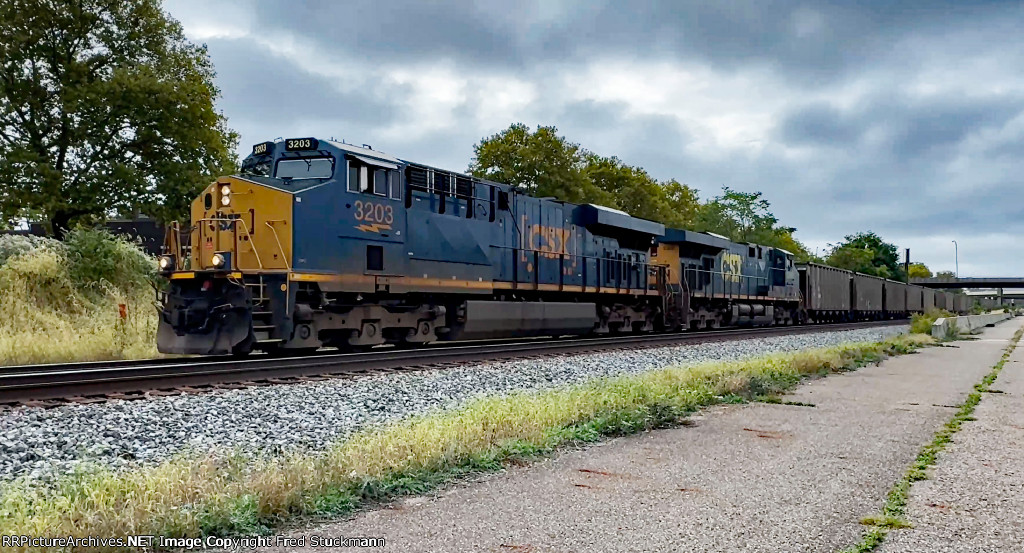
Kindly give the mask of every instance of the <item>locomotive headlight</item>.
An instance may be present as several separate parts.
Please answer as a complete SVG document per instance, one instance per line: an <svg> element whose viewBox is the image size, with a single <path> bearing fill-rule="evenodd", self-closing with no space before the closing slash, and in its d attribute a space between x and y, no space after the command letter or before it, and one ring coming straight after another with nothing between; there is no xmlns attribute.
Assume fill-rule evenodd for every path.
<svg viewBox="0 0 1024 553"><path fill-rule="evenodd" d="M230 196L228 195L222 195L220 200L222 205L226 206L230 205Z"/></svg>
<svg viewBox="0 0 1024 553"><path fill-rule="evenodd" d="M220 201L222 206L226 206L230 205L230 197L231 191L230 186L226 185L222 185L220 189Z"/></svg>
<svg viewBox="0 0 1024 553"><path fill-rule="evenodd" d="M225 185L221 187L220 192L222 196L227 196L231 193L230 186L226 185Z"/></svg>
<svg viewBox="0 0 1024 553"><path fill-rule="evenodd" d="M223 255L219 253L215 253L212 257L211 262L216 267L223 267L225 263L225 259Z"/></svg>
<svg viewBox="0 0 1024 553"><path fill-rule="evenodd" d="M173 270L175 265L173 256L161 256L158 261L158 265L160 270L164 271L168 271Z"/></svg>

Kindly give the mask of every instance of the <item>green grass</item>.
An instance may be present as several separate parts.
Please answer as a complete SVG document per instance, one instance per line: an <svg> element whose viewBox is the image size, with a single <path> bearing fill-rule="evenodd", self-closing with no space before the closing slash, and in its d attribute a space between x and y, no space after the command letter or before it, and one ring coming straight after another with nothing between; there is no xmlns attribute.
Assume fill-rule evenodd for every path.
<svg viewBox="0 0 1024 553"><path fill-rule="evenodd" d="M979 383L974 386L974 390L960 406L955 414L936 434L933 440L922 449L904 476L897 482L889 493L881 513L865 517L860 522L871 527L864 533L860 543L847 549L843 553L865 553L873 550L882 543L890 530L912 526L906 519L906 511L909 492L914 482L927 479L927 469L936 463L939 454L951 442L953 435L961 429L963 423L975 420L972 416L984 393L994 391L989 388L995 381L1024 333L1024 328L1016 332L1000 359Z"/></svg>
<svg viewBox="0 0 1024 553"><path fill-rule="evenodd" d="M526 462L561 447L682 423L688 414L706 405L777 395L795 386L801 379L854 369L892 355L906 353L933 341L927 336L901 336L877 343L853 344L747 360L659 370L635 376L596 380L580 386L473 400L461 408L419 416L360 433L323 451L252 459L236 454L220 457L180 458L152 467L123 472L97 470L72 476L52 486L32 488L24 483L8 486L0 495L0 534L61 535L158 535L184 537L265 533L296 516L338 516L370 503L409 494L421 494L458 477L497 470L510 463Z"/></svg>

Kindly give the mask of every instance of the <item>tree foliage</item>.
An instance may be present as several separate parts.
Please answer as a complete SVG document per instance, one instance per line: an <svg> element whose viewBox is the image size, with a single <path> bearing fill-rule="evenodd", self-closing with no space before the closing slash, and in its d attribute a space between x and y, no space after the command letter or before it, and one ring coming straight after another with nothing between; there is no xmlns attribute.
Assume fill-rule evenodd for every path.
<svg viewBox="0 0 1024 553"><path fill-rule="evenodd" d="M577 144L568 142L564 137L558 136L556 128L539 126L534 133L524 124L514 124L507 129L483 140L475 146L475 155L468 172L476 176L514 185L535 196L556 198L571 202L584 202L598 200L608 202L612 200L603 191L597 188L585 173L584 150Z"/></svg>
<svg viewBox="0 0 1024 553"><path fill-rule="evenodd" d="M904 280L904 272L898 261L898 250L896 246L885 241L874 232L863 232L846 236L843 242L833 246L826 260L829 265L872 275L898 280Z"/></svg>
<svg viewBox="0 0 1024 553"><path fill-rule="evenodd" d="M931 278L933 275L932 271L923 263L911 263L909 267L909 272L908 274L909 278Z"/></svg>
<svg viewBox="0 0 1024 553"><path fill-rule="evenodd" d="M189 200L216 174L233 169L236 136L213 106L219 92L213 83L214 71L205 47L191 44L184 37L181 26L162 11L159 0L9 0L0 4L0 181L0 216L9 221L41 213L60 235L76 220L99 219L113 213L142 212L166 220L186 213Z"/></svg>

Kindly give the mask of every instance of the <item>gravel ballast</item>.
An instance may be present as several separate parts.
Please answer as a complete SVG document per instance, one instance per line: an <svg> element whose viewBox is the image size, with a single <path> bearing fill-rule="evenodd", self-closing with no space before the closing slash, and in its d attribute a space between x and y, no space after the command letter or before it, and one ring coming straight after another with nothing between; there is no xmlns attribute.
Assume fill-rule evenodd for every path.
<svg viewBox="0 0 1024 553"><path fill-rule="evenodd" d="M670 366L683 366L716 360L728 361L775 353L881 339L908 331L906 325L795 335L497 363L489 363L442 370L368 375L349 378L154 398L138 401L113 400L106 403L62 406L50 409L23 407L0 413L0 482L24 477L31 481L44 481L77 468L100 465L118 468L157 463L176 455L237 451L250 456L296 449L318 450L360 429L440 408L453 408L474 397L524 390L539 390L581 383L594 378L633 374Z"/></svg>

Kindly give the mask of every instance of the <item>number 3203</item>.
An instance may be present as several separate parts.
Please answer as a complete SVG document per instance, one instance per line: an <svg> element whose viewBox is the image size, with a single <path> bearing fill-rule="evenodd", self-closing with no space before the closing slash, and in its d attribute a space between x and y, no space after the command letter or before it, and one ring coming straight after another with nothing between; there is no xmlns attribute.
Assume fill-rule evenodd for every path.
<svg viewBox="0 0 1024 553"><path fill-rule="evenodd" d="M354 205L356 210L355 215L356 220L371 223L380 223L390 225L393 221L393 207L389 205L376 204L371 202L356 201Z"/></svg>

